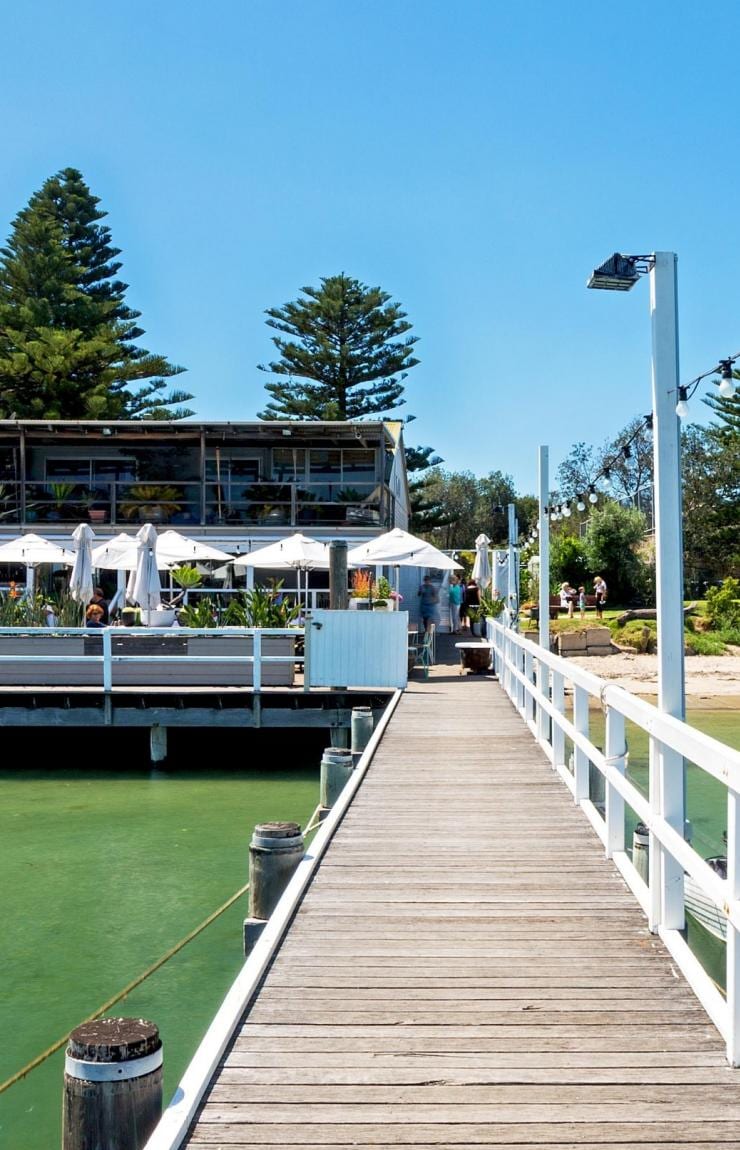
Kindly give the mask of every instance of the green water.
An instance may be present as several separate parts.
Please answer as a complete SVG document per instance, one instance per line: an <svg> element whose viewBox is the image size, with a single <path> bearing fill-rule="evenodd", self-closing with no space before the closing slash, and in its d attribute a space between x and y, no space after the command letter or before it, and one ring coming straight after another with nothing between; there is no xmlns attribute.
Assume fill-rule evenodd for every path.
<svg viewBox="0 0 740 1150"><path fill-rule="evenodd" d="M723 835L727 822L727 788L688 761L686 767L686 814L692 825L692 846L704 857L726 853ZM692 726L728 745L740 750L740 710L737 700L722 700L722 705L715 709L688 708L687 719ZM687 921L687 941L707 972L722 988L725 984L725 945L688 916ZM648 795L648 736L642 729L628 722L625 731L629 754L627 775L644 795ZM603 746L604 732L604 718L600 709L590 712L590 736L596 745ZM634 811L626 808L626 843L631 846L633 832L638 821Z"/></svg>
<svg viewBox="0 0 740 1150"><path fill-rule="evenodd" d="M81 732L46 737L28 735L16 742L5 732L3 762L15 766L0 773L0 873L2 877L2 933L0 937L0 1081L4 1080L93 1011L171 947L247 881L247 845L255 822L291 819L305 826L318 801L318 768L325 732L301 732L299 748L276 732L228 732L190 733L172 742L166 771L150 771L145 732ZM110 1013L149 1017L158 1023L165 1046L165 1099L170 1097L199 1040L242 963L241 924L246 912L246 894L225 914ZM0 1145L11 1150L54 1150L59 1145L63 1051L0 1097ZM76 755L88 765L69 767Z"/></svg>

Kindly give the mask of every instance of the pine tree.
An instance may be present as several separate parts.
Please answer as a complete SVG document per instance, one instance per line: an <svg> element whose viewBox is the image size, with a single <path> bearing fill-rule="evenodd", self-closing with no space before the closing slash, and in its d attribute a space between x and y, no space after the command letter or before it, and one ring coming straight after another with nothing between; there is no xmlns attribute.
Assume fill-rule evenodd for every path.
<svg viewBox="0 0 740 1150"><path fill-rule="evenodd" d="M718 394L704 397L703 402L708 405L719 419L719 423L711 425L720 438L725 440L734 438L736 442L740 442L740 372L733 370L732 377L736 384L736 390L732 397L726 398ZM714 386L719 386L719 380L713 380Z"/></svg>
<svg viewBox="0 0 740 1150"><path fill-rule="evenodd" d="M391 297L378 287L371 288L344 274L321 278L321 287L302 287L303 298L266 311L268 325L290 338L272 337L281 359L258 368L286 379L265 384L272 400L260 415L261 419L355 420L389 411L403 404L403 378L419 361L411 355L417 337L401 339L412 327L398 303L388 303Z"/></svg>
<svg viewBox="0 0 740 1150"><path fill-rule="evenodd" d="M136 345L144 331L136 325L139 314L125 303L127 285L114 277L120 268L119 250L110 245L110 229L100 222L106 215L77 170L66 169L47 180L16 218L7 244L0 252L0 415L21 418L181 418L193 413L187 409L167 407L193 398L182 390L163 395L166 379L184 370Z"/></svg>

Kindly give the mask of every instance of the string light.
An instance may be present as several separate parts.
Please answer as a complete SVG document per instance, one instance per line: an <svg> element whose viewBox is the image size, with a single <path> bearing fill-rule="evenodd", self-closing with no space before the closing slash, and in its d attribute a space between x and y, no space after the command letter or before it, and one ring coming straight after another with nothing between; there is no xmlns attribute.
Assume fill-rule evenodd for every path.
<svg viewBox="0 0 740 1150"><path fill-rule="evenodd" d="M676 405L676 414L682 419L689 417L688 392L688 386L679 386L678 391L678 401Z"/></svg>
<svg viewBox="0 0 740 1150"><path fill-rule="evenodd" d="M592 505L598 503L598 496L595 489L595 485L593 483L589 485L589 489L588 500Z"/></svg>
<svg viewBox="0 0 740 1150"><path fill-rule="evenodd" d="M720 360L721 377L721 381L719 385L719 395L726 399L732 399L735 393L735 381L733 377L731 360Z"/></svg>
<svg viewBox="0 0 740 1150"><path fill-rule="evenodd" d="M582 512L586 510L586 506L583 495L577 495L577 504L576 504L578 512Z"/></svg>

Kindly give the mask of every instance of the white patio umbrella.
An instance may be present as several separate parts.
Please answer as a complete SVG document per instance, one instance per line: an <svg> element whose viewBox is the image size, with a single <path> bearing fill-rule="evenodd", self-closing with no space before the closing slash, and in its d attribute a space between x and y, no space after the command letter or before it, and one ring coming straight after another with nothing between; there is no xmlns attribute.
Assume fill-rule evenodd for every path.
<svg viewBox="0 0 740 1150"><path fill-rule="evenodd" d="M395 528L366 544L362 544L350 550L347 557L349 566L357 567L377 565L421 567L450 571L462 569L460 565L431 544L399 528Z"/></svg>
<svg viewBox="0 0 740 1150"><path fill-rule="evenodd" d="M75 547L75 556L69 583L69 590L72 599L86 605L91 600L94 591L93 580L92 553L92 544L94 537L94 533L88 524L82 523L75 530L72 537Z"/></svg>
<svg viewBox="0 0 740 1150"><path fill-rule="evenodd" d="M328 570L330 565L330 548L324 543L298 533L287 538L234 558L234 566L242 568L248 567L281 570L295 569L297 573L297 587L299 604L301 593L301 571L320 570Z"/></svg>
<svg viewBox="0 0 740 1150"><path fill-rule="evenodd" d="M137 534L137 564L129 579L127 587L127 597L138 603L141 608L148 611L155 610L159 607L161 599L161 588L156 553L157 535L156 528L151 524L144 524Z"/></svg>
<svg viewBox="0 0 740 1150"><path fill-rule="evenodd" d="M74 553L66 550L37 535L30 533L0 546L0 563L20 564L26 566L27 576L26 586L28 594L34 594L35 568L43 564L64 564L70 567L74 562Z"/></svg>
<svg viewBox="0 0 740 1150"><path fill-rule="evenodd" d="M231 560L232 556L224 551L188 538L173 530L168 530L159 535L157 541L157 553L158 559L165 560L167 564L192 561L192 562L209 560L225 562Z"/></svg>
<svg viewBox="0 0 740 1150"><path fill-rule="evenodd" d="M109 570L118 570L129 571L135 569L137 553L137 541L135 537L126 533L121 533L115 537L100 544L92 550L91 556L93 567Z"/></svg>
<svg viewBox="0 0 740 1150"><path fill-rule="evenodd" d="M490 538L482 532L475 540L476 555L472 571L471 578L477 583L479 587L485 589L490 584L492 576L489 555Z"/></svg>

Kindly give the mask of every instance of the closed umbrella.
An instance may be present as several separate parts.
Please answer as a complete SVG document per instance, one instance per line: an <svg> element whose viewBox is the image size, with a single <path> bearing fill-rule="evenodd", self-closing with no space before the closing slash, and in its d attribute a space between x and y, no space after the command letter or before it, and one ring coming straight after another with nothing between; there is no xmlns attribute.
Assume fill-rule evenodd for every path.
<svg viewBox="0 0 740 1150"><path fill-rule="evenodd" d="M72 599L86 605L91 600L94 590L93 584L92 547L94 533L88 524L82 523L75 530L72 537L75 548L75 557L70 578L69 589Z"/></svg>
<svg viewBox="0 0 740 1150"><path fill-rule="evenodd" d="M155 610L160 606L161 596L161 586L157 564L156 546L157 542L156 528L151 524L144 524L137 534L137 561L136 566L129 579L127 594L130 599L138 603L141 608L148 611Z"/></svg>
<svg viewBox="0 0 740 1150"><path fill-rule="evenodd" d="M491 582L491 569L489 555L490 538L482 532L475 540L476 555L472 572L472 579L477 583L480 588L485 589Z"/></svg>

